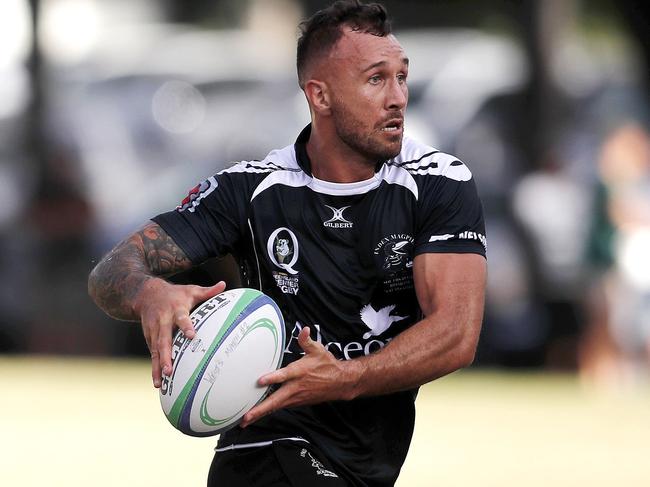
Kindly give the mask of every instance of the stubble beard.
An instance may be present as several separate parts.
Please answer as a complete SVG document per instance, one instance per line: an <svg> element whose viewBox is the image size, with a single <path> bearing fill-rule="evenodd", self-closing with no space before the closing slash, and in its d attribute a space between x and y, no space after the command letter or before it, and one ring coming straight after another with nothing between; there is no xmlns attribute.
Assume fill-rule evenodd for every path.
<svg viewBox="0 0 650 487"><path fill-rule="evenodd" d="M370 164L374 165L378 162L384 161L392 158L396 156L400 153L402 145L402 137L401 133L390 137L395 141L391 143L386 143L379 139L384 137L379 128L368 132L361 121L358 120L346 110L344 103L332 107L335 129L338 137L342 141L349 147L362 156Z"/></svg>

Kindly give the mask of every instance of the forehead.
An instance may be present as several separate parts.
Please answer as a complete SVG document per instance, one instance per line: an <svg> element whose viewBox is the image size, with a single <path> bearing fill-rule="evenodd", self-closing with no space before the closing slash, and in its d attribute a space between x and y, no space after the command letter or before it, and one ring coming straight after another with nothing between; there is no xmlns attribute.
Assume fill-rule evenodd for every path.
<svg viewBox="0 0 650 487"><path fill-rule="evenodd" d="M343 34L330 53L330 59L336 62L341 62L355 65L362 69L368 65L382 61L403 63L408 62L404 50L397 40L392 34L382 37L367 33L355 31L350 28L344 28Z"/></svg>

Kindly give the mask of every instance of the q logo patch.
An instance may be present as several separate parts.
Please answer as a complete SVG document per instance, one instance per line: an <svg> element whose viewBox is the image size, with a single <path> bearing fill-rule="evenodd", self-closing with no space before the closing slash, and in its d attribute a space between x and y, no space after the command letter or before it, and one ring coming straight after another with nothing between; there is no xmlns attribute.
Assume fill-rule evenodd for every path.
<svg viewBox="0 0 650 487"><path fill-rule="evenodd" d="M274 265L292 275L298 274L298 272L292 268L296 263L298 259L299 253L298 241L294 233L289 229L285 227L280 227L271 234L267 242L267 249L268 255Z"/></svg>

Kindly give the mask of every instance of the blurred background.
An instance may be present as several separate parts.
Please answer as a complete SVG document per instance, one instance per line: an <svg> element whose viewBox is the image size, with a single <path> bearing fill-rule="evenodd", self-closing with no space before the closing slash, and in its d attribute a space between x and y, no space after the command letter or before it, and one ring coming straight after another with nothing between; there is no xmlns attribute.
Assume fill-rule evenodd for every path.
<svg viewBox="0 0 650 487"><path fill-rule="evenodd" d="M308 108L297 85L294 63L298 21L330 3L317 0L1 0L0 9L0 368L52 388L87 367L100 371L103 364L136 364L133 373L148 376L144 344L138 325L114 322L96 309L86 294L86 276L102 255L151 216L175 207L193 185L238 160L264 157L269 150L291 144L308 119ZM473 377L488 377L495 390L511 377L531 377L503 388L540 384L561 377L546 397L557 398L557 389L579 395L588 389L649 399L650 354L650 6L636 0L385 0L397 35L411 60L406 130L411 135L463 159L473 171L486 211L490 270L485 321ZM611 422L632 418L631 434L650 434L648 413L635 416L622 407ZM201 280L233 271L224 261L207 266ZM640 476L625 485L650 485L650 470L638 464ZM65 363L55 381L38 373L41 368L56 370ZM464 379L472 390L477 381Z"/></svg>

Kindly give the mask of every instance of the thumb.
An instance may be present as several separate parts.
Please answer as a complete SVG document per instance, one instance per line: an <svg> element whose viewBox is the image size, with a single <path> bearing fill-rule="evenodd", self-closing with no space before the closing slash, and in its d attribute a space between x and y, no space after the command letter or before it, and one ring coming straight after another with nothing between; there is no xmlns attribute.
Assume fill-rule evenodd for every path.
<svg viewBox="0 0 650 487"><path fill-rule="evenodd" d="M195 287L196 291L194 297L197 302L203 302L224 291L226 287L225 281L221 281L209 287L197 286Z"/></svg>
<svg viewBox="0 0 650 487"><path fill-rule="evenodd" d="M298 338L298 343L304 352L307 354L318 352L320 349L320 344L310 338L310 331L309 327L304 327L300 332Z"/></svg>

